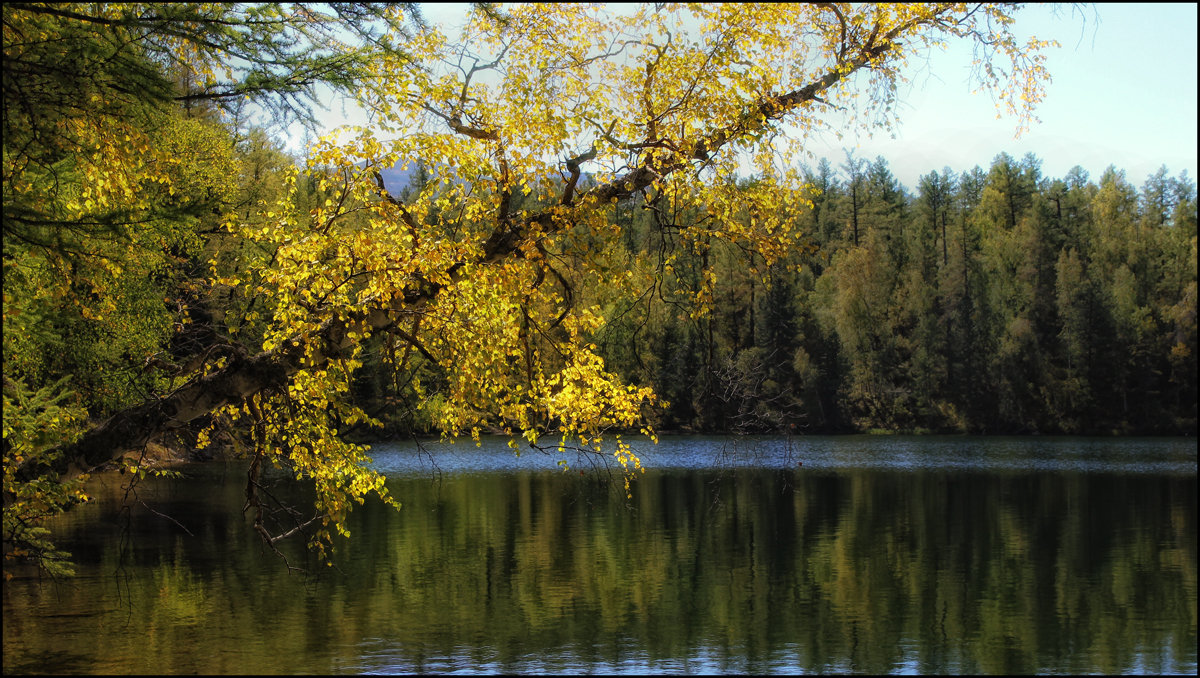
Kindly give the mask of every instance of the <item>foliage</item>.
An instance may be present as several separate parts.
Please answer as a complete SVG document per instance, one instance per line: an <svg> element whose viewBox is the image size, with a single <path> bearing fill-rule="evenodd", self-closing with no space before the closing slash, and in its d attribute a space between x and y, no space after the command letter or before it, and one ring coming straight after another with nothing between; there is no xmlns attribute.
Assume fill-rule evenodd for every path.
<svg viewBox="0 0 1200 678"><path fill-rule="evenodd" d="M44 475L29 481L18 480L16 473L24 464L45 459L51 460L59 454L62 441L78 437L87 412L72 402L74 394L65 387L66 377L52 385L33 391L20 381L11 381L6 376L3 389L4 493L3 521L4 561L26 559L35 561L48 573L55 576L73 575L68 553L58 550L48 538L50 532L39 523L78 502L88 500L83 488L84 474L64 482L56 476Z"/></svg>
<svg viewBox="0 0 1200 678"><path fill-rule="evenodd" d="M986 173L980 167L958 175L947 169L921 177L916 196L903 195L898 204L879 195L856 200L849 186L855 178L827 175L820 207L802 216L819 247L815 254L794 253L784 271L806 266L812 273L779 275L798 298L788 311L797 358L789 384L807 393L795 423L815 432L854 430L1077 433L1190 433L1195 431L1194 380L1179 379L1178 361L1191 359L1195 338L1191 307L1196 208L1188 175L1168 179L1164 168L1153 175L1140 195L1112 168L1096 186L1078 167L1061 180L1042 177L1034 155L1018 161L1001 153ZM684 358L712 367L737 354L741 347L717 344L713 361L701 349ZM725 277L714 295L744 309L752 301ZM830 212L851 224L856 210L860 215L858 243L851 228L839 233L818 225ZM1186 196L1165 210L1162 194ZM718 419L699 422L699 429L723 429ZM822 355L821 370L812 368L812 355Z"/></svg>
<svg viewBox="0 0 1200 678"><path fill-rule="evenodd" d="M633 429L646 422L652 391L623 384L597 353L596 335L604 324L604 285L636 294L641 283L672 277L680 253L695 252L702 261L687 273L696 284L682 302L701 323L713 306L720 259L740 249L757 256L766 270L796 247L799 235L795 214L810 206L811 194L798 174L774 159L826 124L823 113L832 106L850 109L858 126L885 127L895 121L890 104L907 56L950 37L983 38L1010 71L985 70L984 83L1025 102L1013 110L1024 116L1041 97L1040 41L1018 47L1007 32L1008 16L998 8L781 6L645 7L622 16L583 6L516 7L501 21L478 11L471 16L460 45L431 30L410 39L404 60L378 60L376 86L363 92L364 105L378 115L372 126L324 139L315 146L307 172L318 185L317 205L306 213L296 208L295 192L267 214L276 221L261 227L230 221L230 229L276 253L275 264L253 280L228 280L278 301L263 349L295 352L299 369L330 376L329 361L359 362L362 341L381 332L400 338L437 369L431 384L414 377L410 388L437 428L450 436L495 429L537 445L544 432L555 431L561 445L594 446L608 429ZM648 207L671 246L660 250L657 269L630 269L612 246L623 237L619 206L632 199ZM434 179L400 201L385 190L380 170L417 164L437 168ZM744 360L729 366L742 382L760 370ZM636 457L619 442L614 453L622 465L640 466ZM757 170L754 183L735 181L747 163ZM292 387L287 390L292 403L319 396ZM872 176L886 196L896 193L876 171ZM741 390L739 403L762 395Z"/></svg>
<svg viewBox="0 0 1200 678"><path fill-rule="evenodd" d="M42 448L25 440L36 431L59 431L36 419L49 403L69 407L77 429L87 430L114 413L151 402L194 377L204 362L236 352L219 321L237 321L232 330L243 331L253 312L230 303L233 313L226 313L203 265L206 256L239 248L212 235L224 211L254 210L278 188L279 156L257 131L240 138L251 102L267 108L279 124L299 117L311 121L317 85L354 90L365 76L360 65L402 33L398 22L406 9L380 5L295 7L180 4L9 4L3 7L5 56L3 141L5 399L13 398L13 437L5 413L5 551L42 557L43 566L58 567L49 544L30 545L39 523L80 496L74 480L56 489L53 481L74 462L60 450L79 436L62 431ZM348 43L346 39L375 38L368 48Z"/></svg>

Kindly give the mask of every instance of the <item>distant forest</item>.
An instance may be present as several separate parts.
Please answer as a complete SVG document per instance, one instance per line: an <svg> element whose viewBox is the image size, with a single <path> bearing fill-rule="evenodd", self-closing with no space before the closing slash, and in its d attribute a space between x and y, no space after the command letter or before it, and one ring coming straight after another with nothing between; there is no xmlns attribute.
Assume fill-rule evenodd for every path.
<svg viewBox="0 0 1200 678"><path fill-rule="evenodd" d="M617 212L625 235L618 250L606 253L629 278L636 299L605 299L566 266L559 267L576 305L594 305L607 321L593 338L608 366L629 382L653 386L661 402L646 415L659 431L813 433L882 431L1008 434L1195 434L1197 423L1197 208L1195 183L1185 173L1171 178L1163 167L1138 187L1112 166L1095 182L1078 166L1061 179L1043 176L1038 157L1000 154L987 169L933 172L921 177L913 195L898 183L883 157L871 162L850 156L836 167L826 159L805 172L812 189L812 209L793 214L809 241L768 266L760 255L719 238L681 246L680 234L704 218L661 204L635 203ZM371 370L371 361L395 360L379 339L358 374L355 398L388 425L384 435L431 431L429 420L403 379L386 378L387 370ZM435 384L439 376L413 355L409 374Z"/></svg>

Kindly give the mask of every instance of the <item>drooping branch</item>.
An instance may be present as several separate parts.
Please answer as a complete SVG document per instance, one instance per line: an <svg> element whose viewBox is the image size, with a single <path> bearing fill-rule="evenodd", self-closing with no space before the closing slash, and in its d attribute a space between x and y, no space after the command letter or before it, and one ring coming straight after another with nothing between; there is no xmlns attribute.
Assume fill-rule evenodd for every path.
<svg viewBox="0 0 1200 678"><path fill-rule="evenodd" d="M579 165L589 154L577 157L563 203L537 212L503 215L476 259L460 261L448 267L444 283L421 281L396 297L331 318L306 335L294 337L275 349L254 355L234 354L224 365L162 397L120 412L84 434L77 442L65 447L53 467L21 468L20 475L28 479L49 471L65 474L73 470L86 471L142 445L161 433L180 427L223 406L239 402L264 390L285 388L291 377L302 370L317 368L346 352L356 340L349 336L391 330L403 318L422 311L449 284L456 282L468 265L491 265L510 257L522 257L521 246L532 233L550 234L564 227L563 210L584 209L626 199L688 165L690 161L700 161L732 141L757 132L808 102L818 100L819 94L869 64L894 46L894 38L912 25L903 24L867 43L852 61L841 64L803 88L763 99L738 121L695 139L687 159L655 167L645 164L573 196ZM460 121L448 119L455 131L483 140L495 141L495 133L464 127ZM393 333L408 340L403 331Z"/></svg>

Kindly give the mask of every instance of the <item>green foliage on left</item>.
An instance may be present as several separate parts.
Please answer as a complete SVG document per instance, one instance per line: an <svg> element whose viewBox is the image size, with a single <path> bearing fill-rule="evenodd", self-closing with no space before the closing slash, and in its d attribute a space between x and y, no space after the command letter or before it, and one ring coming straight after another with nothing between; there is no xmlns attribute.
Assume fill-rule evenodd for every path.
<svg viewBox="0 0 1200 678"><path fill-rule="evenodd" d="M396 51L407 9L372 3L306 6L202 4L198 3L40 4L7 3L3 8L3 206L4 538L6 559L30 559L57 575L67 572L41 524L82 497L78 468L63 475L47 471L60 462L58 449L115 413L156 399L202 374L206 366L261 340L260 308L214 278L260 268L273 252L256 250L221 228L228 214L240 214L248 225L260 220L259 207L279 200L294 162L252 120L254 111L266 111L271 124L311 123L319 85L345 93L357 90L375 53Z"/></svg>
<svg viewBox="0 0 1200 678"><path fill-rule="evenodd" d="M49 531L40 523L76 503L88 500L83 488L84 475L63 483L57 476L40 476L28 481L18 479L16 473L26 463L52 459L62 442L78 436L86 419L86 410L70 403L73 394L64 385L69 377L64 377L55 383L37 390L30 389L20 380L11 380L6 374L3 387L3 480L4 506L2 527L5 559L33 559L53 576L68 576L73 574L68 554L56 548L49 538Z"/></svg>

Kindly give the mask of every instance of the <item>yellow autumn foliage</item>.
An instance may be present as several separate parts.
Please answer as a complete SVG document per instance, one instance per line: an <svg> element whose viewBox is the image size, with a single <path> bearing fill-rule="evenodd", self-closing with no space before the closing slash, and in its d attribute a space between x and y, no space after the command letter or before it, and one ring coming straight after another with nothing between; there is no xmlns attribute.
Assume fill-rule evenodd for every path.
<svg viewBox="0 0 1200 678"><path fill-rule="evenodd" d="M605 366L589 339L603 322L598 309L575 305L567 278L590 277L619 288L631 281L592 245L621 235L614 206L635 196L668 202L674 210L702 216L680 236L700 248L716 237L758 251L769 265L801 242L792 215L812 204L797 167L807 138L831 129L832 111L846 111L851 124L870 131L896 123L895 95L910 60L956 39L978 44L980 84L1025 126L1045 91L1044 41L1018 42L1011 31L1013 8L988 4L655 4L618 12L604 5L519 4L506 11L506 21L476 9L457 40L431 28L408 42L406 57L374 62L375 84L359 93L373 124L340 130L315 144L308 171L323 192L314 210L300 214L294 198L270 207L268 226L230 223L231 230L276 249L274 264L253 284L278 303L263 349L303 343L314 372L296 379L285 398L261 403L291 423L270 429L273 435L303 442L267 448L290 459L300 474L321 480L355 468L360 451L340 445L315 414L337 405L330 395L345 392L363 341L377 332L397 333L440 369L444 382L426 396L434 421L447 436L472 435L487 427L532 441L551 430L566 444L597 451L606 430L642 430L651 390L621 383ZM386 192L379 171L400 164L419 164L431 171L431 182L411 188L403 202ZM350 470L319 499L337 528L344 501L333 496L381 486L368 471ZM630 476L641 466L628 442L618 441L612 454ZM346 327L336 361L330 352L329 327ZM757 178L749 187L736 181L749 173Z"/></svg>

